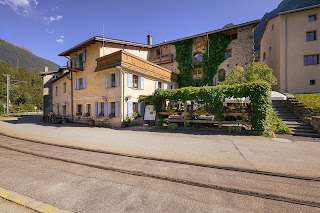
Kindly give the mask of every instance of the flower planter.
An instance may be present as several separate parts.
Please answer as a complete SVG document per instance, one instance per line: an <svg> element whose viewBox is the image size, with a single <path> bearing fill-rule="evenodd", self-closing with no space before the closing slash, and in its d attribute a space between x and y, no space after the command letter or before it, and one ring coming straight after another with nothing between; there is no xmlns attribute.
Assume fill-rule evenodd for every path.
<svg viewBox="0 0 320 213"><path fill-rule="evenodd" d="M96 122L88 122L89 126L93 127L95 123Z"/></svg>

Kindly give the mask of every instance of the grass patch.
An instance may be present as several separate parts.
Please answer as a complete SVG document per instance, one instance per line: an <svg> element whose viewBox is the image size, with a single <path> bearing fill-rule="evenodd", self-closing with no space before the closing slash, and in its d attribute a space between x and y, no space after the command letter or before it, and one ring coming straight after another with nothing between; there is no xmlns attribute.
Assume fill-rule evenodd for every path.
<svg viewBox="0 0 320 213"><path fill-rule="evenodd" d="M274 111L270 105L268 112L269 111L267 119L267 126L266 130L265 130L263 135L269 137L270 137L274 134L272 133L283 133L281 134L289 133L291 132L287 125L280 119Z"/></svg>
<svg viewBox="0 0 320 213"><path fill-rule="evenodd" d="M312 108L316 115L320 116L320 93L314 93L310 94L294 94L295 98L306 105L311 108Z"/></svg>

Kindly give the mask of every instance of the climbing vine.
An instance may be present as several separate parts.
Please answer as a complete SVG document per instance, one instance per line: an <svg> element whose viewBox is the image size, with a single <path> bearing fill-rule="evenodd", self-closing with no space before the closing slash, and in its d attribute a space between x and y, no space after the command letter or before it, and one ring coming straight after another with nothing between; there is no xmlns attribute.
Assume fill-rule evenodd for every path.
<svg viewBox="0 0 320 213"><path fill-rule="evenodd" d="M141 97L139 101L145 101L154 105L157 112L161 112L163 109L163 105L166 100L174 102L199 101L200 100L212 106L214 113L218 120L223 120L224 118L223 112L224 108L223 104L226 98L236 98L249 97L251 102L253 117L251 121L252 127L253 130L264 131L266 127L266 123L268 112L268 107L270 103L270 96L271 88L269 84L265 82L252 82L254 83L249 83L230 85L207 86L201 87L186 87L178 89L172 90L167 90L157 89L151 96L145 97Z"/></svg>
<svg viewBox="0 0 320 213"><path fill-rule="evenodd" d="M179 77L178 84L179 82L179 87L182 87L189 86L193 85L193 81L191 71L193 59L192 56L193 45L193 41L192 39L188 39L188 40L179 41L175 43L176 51L176 60L178 64L178 68L180 72Z"/></svg>
<svg viewBox="0 0 320 213"><path fill-rule="evenodd" d="M217 33L209 35L209 40L204 54L203 61L202 65L203 65L204 80L205 84L210 85L214 84L213 83L213 79L216 74L218 70L219 65L226 59L225 57L225 53L226 49L230 43L230 40L222 33Z"/></svg>
<svg viewBox="0 0 320 213"><path fill-rule="evenodd" d="M178 68L180 72L179 79L179 87L196 86L213 85L213 79L217 72L219 66L225 59L225 52L230 42L223 33L216 33L209 35L209 41L206 48L203 58L203 62L198 64L193 64L193 57L192 53L193 49L193 40L191 39L175 42L176 52L176 60L178 64ZM192 69L196 67L203 67L203 79L194 80L192 76Z"/></svg>

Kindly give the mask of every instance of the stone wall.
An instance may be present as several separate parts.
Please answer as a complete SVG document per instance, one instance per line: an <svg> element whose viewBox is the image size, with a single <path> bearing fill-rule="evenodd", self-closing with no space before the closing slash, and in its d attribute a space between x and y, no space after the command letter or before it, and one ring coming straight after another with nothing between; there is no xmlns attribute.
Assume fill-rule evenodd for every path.
<svg viewBox="0 0 320 213"><path fill-rule="evenodd" d="M312 109L306 106L302 103L297 100L294 96L290 94L286 94L287 97L286 104L292 112L302 120L307 123L311 125L319 134L320 132L320 116L314 116L314 113Z"/></svg>
<svg viewBox="0 0 320 213"><path fill-rule="evenodd" d="M237 33L238 38L231 41L227 49L227 50L231 50L231 57L226 59L219 67L219 70L224 69L227 75L236 65L239 65L245 67L249 64L253 62L254 58L254 39L253 35L255 26L254 24L232 29L232 31L225 30L224 34L232 33ZM173 54L173 63L159 64L164 68L168 69L177 74L180 74L180 71L178 69L178 64L175 59L176 59L176 51L175 47L173 43L164 43L164 44L156 47L151 50L151 56L156 55L156 51L160 48L162 55L169 54ZM198 37L193 38L193 55L197 53L204 53L208 42L208 38L206 34ZM213 78L213 82L217 82L214 80Z"/></svg>

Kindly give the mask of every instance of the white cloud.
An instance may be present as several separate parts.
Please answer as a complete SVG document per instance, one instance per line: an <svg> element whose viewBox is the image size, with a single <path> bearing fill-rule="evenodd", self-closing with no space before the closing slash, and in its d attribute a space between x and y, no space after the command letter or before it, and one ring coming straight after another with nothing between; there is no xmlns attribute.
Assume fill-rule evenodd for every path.
<svg viewBox="0 0 320 213"><path fill-rule="evenodd" d="M36 0L0 0L0 4L6 5L11 7L18 15L26 15L30 13L32 9L32 8L36 8L38 4L38 1Z"/></svg>
<svg viewBox="0 0 320 213"><path fill-rule="evenodd" d="M62 45L64 42L64 40L60 38L56 40L56 42Z"/></svg>
<svg viewBox="0 0 320 213"><path fill-rule="evenodd" d="M63 45L64 43L64 35L63 35L59 36L59 37L56 41L58 44Z"/></svg>
<svg viewBox="0 0 320 213"><path fill-rule="evenodd" d="M63 17L64 16L58 15L56 16L54 16L46 17L44 19L47 24L53 23L52 22L61 20Z"/></svg>
<svg viewBox="0 0 320 213"><path fill-rule="evenodd" d="M52 29L46 29L46 33L50 34L54 34L55 31Z"/></svg>

